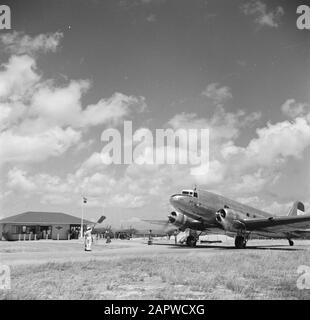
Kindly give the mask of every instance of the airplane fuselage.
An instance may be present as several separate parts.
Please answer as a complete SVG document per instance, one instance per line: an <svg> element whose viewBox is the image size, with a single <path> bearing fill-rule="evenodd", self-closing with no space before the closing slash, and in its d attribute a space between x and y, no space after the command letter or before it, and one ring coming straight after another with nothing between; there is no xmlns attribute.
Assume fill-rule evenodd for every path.
<svg viewBox="0 0 310 320"><path fill-rule="evenodd" d="M267 218L273 216L266 212L241 203L211 192L203 190L199 190L197 193L197 197L195 197L183 194L176 194L170 197L170 202L175 209L189 217L196 220L204 222L207 225L214 226L218 226L218 223L216 221L216 213L219 209L224 208L229 208L238 212L244 219L249 218Z"/></svg>

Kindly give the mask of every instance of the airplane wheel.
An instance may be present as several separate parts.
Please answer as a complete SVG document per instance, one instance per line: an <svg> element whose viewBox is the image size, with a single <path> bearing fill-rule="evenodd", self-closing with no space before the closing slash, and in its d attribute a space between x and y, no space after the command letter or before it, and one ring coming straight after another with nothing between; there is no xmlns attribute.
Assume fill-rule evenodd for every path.
<svg viewBox="0 0 310 320"><path fill-rule="evenodd" d="M236 236L235 241L235 247L238 249L244 249L246 246L246 239L242 236Z"/></svg>
<svg viewBox="0 0 310 320"><path fill-rule="evenodd" d="M295 245L294 244L293 240L289 239L288 242L289 240L289 245L291 246Z"/></svg>
<svg viewBox="0 0 310 320"><path fill-rule="evenodd" d="M197 242L195 237L193 236L188 236L186 242L186 244L190 247L195 247Z"/></svg>

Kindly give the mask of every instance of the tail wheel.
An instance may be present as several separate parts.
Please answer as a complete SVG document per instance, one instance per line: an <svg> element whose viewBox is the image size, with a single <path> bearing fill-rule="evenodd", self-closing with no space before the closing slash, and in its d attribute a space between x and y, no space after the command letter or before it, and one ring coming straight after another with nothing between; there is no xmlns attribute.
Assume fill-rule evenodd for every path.
<svg viewBox="0 0 310 320"><path fill-rule="evenodd" d="M191 235L187 237L186 244L190 247L195 247L197 242L196 238L193 236Z"/></svg>
<svg viewBox="0 0 310 320"><path fill-rule="evenodd" d="M295 245L294 244L293 240L289 239L288 239L290 247L291 246Z"/></svg>
<svg viewBox="0 0 310 320"><path fill-rule="evenodd" d="M246 241L245 237L241 236L236 236L235 241L235 247L238 249L244 249L246 246Z"/></svg>

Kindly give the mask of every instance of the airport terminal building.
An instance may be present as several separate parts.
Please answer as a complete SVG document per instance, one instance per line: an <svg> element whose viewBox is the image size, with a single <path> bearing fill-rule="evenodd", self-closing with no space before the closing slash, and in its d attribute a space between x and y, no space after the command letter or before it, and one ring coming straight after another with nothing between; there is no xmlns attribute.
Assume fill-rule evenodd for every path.
<svg viewBox="0 0 310 320"><path fill-rule="evenodd" d="M34 212L30 211L5 218L0 221L0 240L36 240L45 239L62 240L77 239L80 231L81 223L81 219L77 217L63 213L55 212ZM93 223L84 219L84 229L89 224Z"/></svg>

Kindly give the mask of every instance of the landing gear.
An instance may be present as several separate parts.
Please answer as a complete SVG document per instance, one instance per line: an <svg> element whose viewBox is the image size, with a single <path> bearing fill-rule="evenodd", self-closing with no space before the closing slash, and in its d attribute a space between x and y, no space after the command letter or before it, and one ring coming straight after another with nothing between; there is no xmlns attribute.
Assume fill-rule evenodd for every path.
<svg viewBox="0 0 310 320"><path fill-rule="evenodd" d="M291 246L295 245L294 244L293 240L289 239L288 239L290 247Z"/></svg>
<svg viewBox="0 0 310 320"><path fill-rule="evenodd" d="M195 247L197 242L197 240L195 236L191 235L189 235L186 240L186 242L187 246L191 247Z"/></svg>
<svg viewBox="0 0 310 320"><path fill-rule="evenodd" d="M236 236L235 239L235 247L238 249L244 249L246 247L246 243L247 241L245 237L243 236Z"/></svg>

